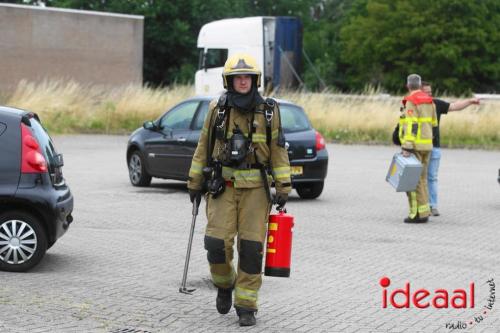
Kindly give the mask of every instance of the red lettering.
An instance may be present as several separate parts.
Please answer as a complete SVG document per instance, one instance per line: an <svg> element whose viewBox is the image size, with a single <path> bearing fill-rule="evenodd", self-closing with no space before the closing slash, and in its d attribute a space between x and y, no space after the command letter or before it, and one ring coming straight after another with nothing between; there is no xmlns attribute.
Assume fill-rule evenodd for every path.
<svg viewBox="0 0 500 333"><path fill-rule="evenodd" d="M454 289L454 294L452 298L451 299L451 306L454 308L466 308L467 306L467 302L466 298L467 296L465 290L461 289L456 289L455 291ZM456 301L459 300L462 302L461 305L458 305Z"/></svg>
<svg viewBox="0 0 500 333"><path fill-rule="evenodd" d="M393 307L398 308L409 308L410 302L410 284L407 282L405 285L405 289L396 289L391 295L390 300ZM405 298L405 302L402 304L397 304L395 300L395 296L398 294L402 294Z"/></svg>
<svg viewBox="0 0 500 333"><path fill-rule="evenodd" d="M436 294L432 300L433 307L438 308L448 308L448 292L444 289L439 289L435 290L435 292ZM443 302L442 304L438 304L438 300L443 300Z"/></svg>
<svg viewBox="0 0 500 333"><path fill-rule="evenodd" d="M474 308L475 306L475 286L473 282L471 282L470 285L470 300L471 308Z"/></svg>
<svg viewBox="0 0 500 333"><path fill-rule="evenodd" d="M471 309L475 307L475 285L473 281L469 285L469 293L464 289L454 289L452 295L445 289L436 289L433 294L424 288L419 289L412 293L411 292L410 282L406 282L403 288L392 291L392 292L386 288L391 284L389 277L384 277L380 280L380 284L382 287L382 308L388 308L388 292L389 294L389 301L391 306L398 309L406 308L410 308L410 301L417 308L424 309L432 306L437 309L453 307L451 308L462 309L467 308L468 302ZM429 295L433 298L430 300L426 299Z"/></svg>
<svg viewBox="0 0 500 333"><path fill-rule="evenodd" d="M383 291L382 306L383 308L387 308L387 291L384 287Z"/></svg>
<svg viewBox="0 0 500 333"><path fill-rule="evenodd" d="M420 304L420 300L421 301L425 298L430 295L429 291L425 289L418 289L413 295L413 304L418 308L426 308L430 306L429 302L423 303L425 304Z"/></svg>
<svg viewBox="0 0 500 333"><path fill-rule="evenodd" d="M387 291L388 290L384 289L390 285L390 279L387 277L382 277L379 282L382 287L384 288L383 291L382 307L385 308L387 308Z"/></svg>

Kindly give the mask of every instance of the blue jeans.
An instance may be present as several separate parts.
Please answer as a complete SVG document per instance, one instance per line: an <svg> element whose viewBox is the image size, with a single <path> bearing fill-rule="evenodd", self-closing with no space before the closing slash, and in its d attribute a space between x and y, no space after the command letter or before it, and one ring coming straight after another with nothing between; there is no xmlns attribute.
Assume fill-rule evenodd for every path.
<svg viewBox="0 0 500 333"><path fill-rule="evenodd" d="M432 149L430 160L428 167L428 173L427 177L428 183L429 201L429 205L433 208L437 208L438 202L438 172L441 156L441 152L440 148L436 147Z"/></svg>

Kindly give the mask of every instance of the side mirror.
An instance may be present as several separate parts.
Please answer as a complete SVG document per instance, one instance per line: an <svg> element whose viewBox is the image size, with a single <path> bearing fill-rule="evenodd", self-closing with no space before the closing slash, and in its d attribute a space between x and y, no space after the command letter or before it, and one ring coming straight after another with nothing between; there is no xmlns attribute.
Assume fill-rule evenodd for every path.
<svg viewBox="0 0 500 333"><path fill-rule="evenodd" d="M143 123L143 128L148 130L152 130L153 131L157 129L157 128L153 121L147 121Z"/></svg>

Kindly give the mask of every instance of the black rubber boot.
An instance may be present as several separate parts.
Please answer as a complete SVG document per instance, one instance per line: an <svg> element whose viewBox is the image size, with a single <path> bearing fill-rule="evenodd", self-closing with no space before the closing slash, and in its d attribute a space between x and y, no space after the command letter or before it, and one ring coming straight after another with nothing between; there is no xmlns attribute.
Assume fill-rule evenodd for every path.
<svg viewBox="0 0 500 333"><path fill-rule="evenodd" d="M411 218L409 217L404 219L404 222L407 223L424 223L428 222L428 218L429 217L421 218L417 216L415 218Z"/></svg>
<svg viewBox="0 0 500 333"><path fill-rule="evenodd" d="M256 321L255 314L256 311L247 309L239 308L236 309L236 310L239 317L239 325L242 326L252 326L256 325Z"/></svg>
<svg viewBox="0 0 500 333"><path fill-rule="evenodd" d="M232 304L232 288L227 289L219 288L218 287L218 291L216 301L216 307L219 313L222 314L227 314L231 308Z"/></svg>

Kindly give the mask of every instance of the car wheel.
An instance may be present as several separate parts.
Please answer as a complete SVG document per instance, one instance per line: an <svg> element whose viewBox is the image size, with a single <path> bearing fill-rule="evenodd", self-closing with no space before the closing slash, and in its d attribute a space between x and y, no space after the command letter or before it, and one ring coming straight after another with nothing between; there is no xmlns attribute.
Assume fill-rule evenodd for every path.
<svg viewBox="0 0 500 333"><path fill-rule="evenodd" d="M318 197L319 197L323 190L324 186L324 182L312 182L314 183L309 183L297 184L296 186L296 190L299 196L303 199L314 199Z"/></svg>
<svg viewBox="0 0 500 333"><path fill-rule="evenodd" d="M31 215L23 212L14 211L6 213L0 215L0 270L16 272L21 272L29 270L40 262L46 252L47 246L47 236L40 220Z"/></svg>
<svg viewBox="0 0 500 333"><path fill-rule="evenodd" d="M142 187L150 185L152 177L148 174L145 168L145 164L140 152L136 150L131 155L129 159L128 165L129 171L129 177L132 185Z"/></svg>

